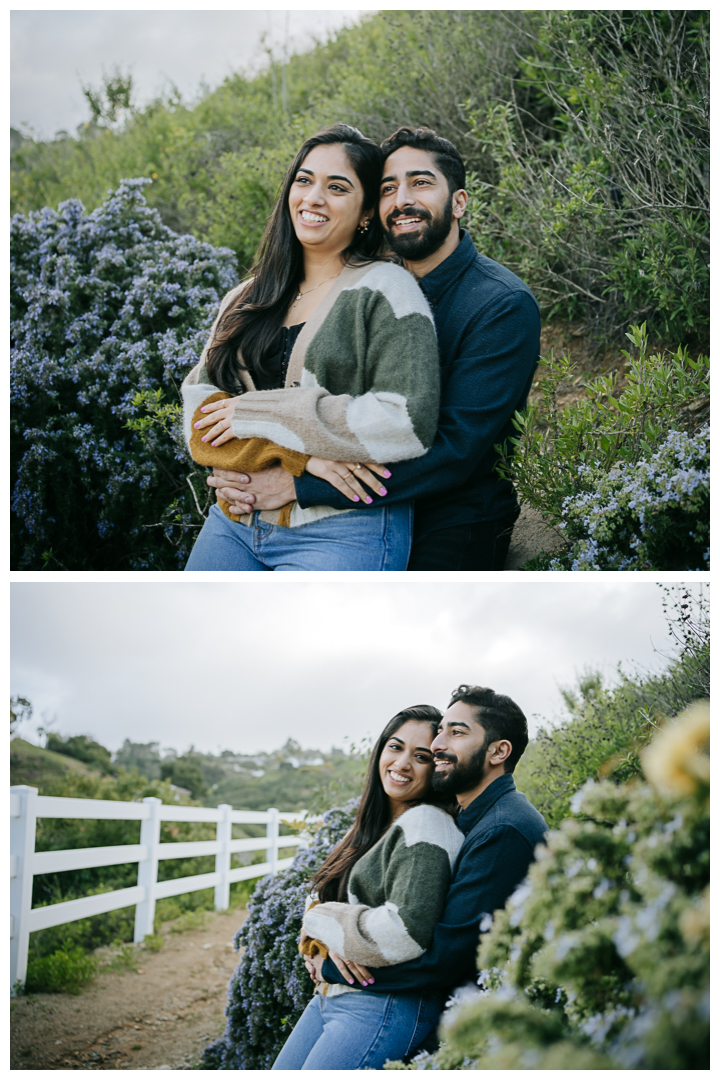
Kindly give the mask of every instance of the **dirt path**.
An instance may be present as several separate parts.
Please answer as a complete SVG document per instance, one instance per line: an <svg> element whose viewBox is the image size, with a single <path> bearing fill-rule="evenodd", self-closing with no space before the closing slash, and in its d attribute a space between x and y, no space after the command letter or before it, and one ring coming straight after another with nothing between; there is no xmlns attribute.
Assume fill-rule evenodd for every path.
<svg viewBox="0 0 720 1080"><path fill-rule="evenodd" d="M164 945L156 954L139 946L137 953L138 972L103 972L81 995L37 994L11 1002L11 1069L147 1069L195 1069L203 1049L224 1031L227 983L239 959L230 942L247 914L243 909L208 916L204 929L167 934Z"/></svg>

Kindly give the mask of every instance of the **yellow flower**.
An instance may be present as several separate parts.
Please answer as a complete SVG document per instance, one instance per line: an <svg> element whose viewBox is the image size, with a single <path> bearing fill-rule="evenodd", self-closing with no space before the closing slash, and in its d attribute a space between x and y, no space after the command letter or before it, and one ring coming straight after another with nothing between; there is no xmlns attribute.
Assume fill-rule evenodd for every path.
<svg viewBox="0 0 720 1080"><path fill-rule="evenodd" d="M709 948L710 922L710 886L708 885L701 895L697 897L693 904L682 911L679 921L680 930L684 940L689 945L702 944Z"/></svg>
<svg viewBox="0 0 720 1080"><path fill-rule="evenodd" d="M667 723L641 755L644 772L649 781L661 792L669 796L687 796L696 794L709 785L710 769L709 751L710 731L709 700L700 700L693 703L675 719Z"/></svg>

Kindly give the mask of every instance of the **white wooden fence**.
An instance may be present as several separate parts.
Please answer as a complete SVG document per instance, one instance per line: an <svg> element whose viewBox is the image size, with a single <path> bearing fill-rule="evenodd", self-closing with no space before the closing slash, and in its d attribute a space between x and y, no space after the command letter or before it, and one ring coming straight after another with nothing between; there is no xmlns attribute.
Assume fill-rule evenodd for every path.
<svg viewBox="0 0 720 1080"><path fill-rule="evenodd" d="M229 908L229 884L278 872L291 864L292 858L278 859L278 849L305 845L302 835L279 836L280 824L306 820L304 812L281 813L275 807L263 812L234 810L228 803L212 808L164 805L159 798L149 797L137 803L40 796L34 787L18 786L10 788L11 846L11 991L26 978L30 933L132 905L136 907L133 941L139 942L153 932L156 900L213 887L216 911ZM41 852L35 852L36 822L38 818L141 820L140 844ZM139 868L136 886L32 909L33 875L137 862ZM217 823L215 841L160 843L160 824L169 821ZM158 861L211 855L215 855L215 872L158 882ZM231 854L265 849L266 862L231 869ZM232 824L265 824L266 837L231 839Z"/></svg>

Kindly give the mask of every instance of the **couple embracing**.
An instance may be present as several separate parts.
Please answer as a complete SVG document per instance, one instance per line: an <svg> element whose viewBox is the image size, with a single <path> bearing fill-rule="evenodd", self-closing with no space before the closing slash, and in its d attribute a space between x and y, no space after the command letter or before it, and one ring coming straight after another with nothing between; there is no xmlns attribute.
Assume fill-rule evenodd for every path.
<svg viewBox="0 0 720 1080"><path fill-rule="evenodd" d="M409 1059L421 1048L432 1048L435 1030L449 991L475 979L475 960L480 932L523 879L547 828L542 816L515 787L512 773L528 742L526 717L511 699L484 687L463 685L454 691L446 714L426 704L403 710L390 720L373 749L356 821L313 878L299 946L317 990L274 1063L273 1069L380 1069L387 1060Z"/></svg>
<svg viewBox="0 0 720 1080"><path fill-rule="evenodd" d="M468 203L464 163L453 144L428 129L401 128L379 146L349 125L337 124L306 140L289 168L249 278L225 296L202 357L183 383L185 433L193 459L214 469L208 481L218 494L187 562L186 570L295 571L502 570L518 508L514 488L496 476L497 446L514 434L512 416L525 405L539 353L539 308L528 287L511 272L478 252L460 224Z"/></svg>

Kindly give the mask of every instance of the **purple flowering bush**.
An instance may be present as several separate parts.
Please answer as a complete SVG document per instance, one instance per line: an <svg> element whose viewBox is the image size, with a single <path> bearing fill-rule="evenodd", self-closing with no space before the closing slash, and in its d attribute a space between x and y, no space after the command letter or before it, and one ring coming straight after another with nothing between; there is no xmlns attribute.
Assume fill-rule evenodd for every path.
<svg viewBox="0 0 720 1080"><path fill-rule="evenodd" d="M584 491L564 499L562 527L571 543L570 550L549 562L549 570L704 570L709 568L710 497L709 484L709 429L707 425L693 436L671 430L655 454L634 464L623 463L606 472L589 465L577 466Z"/></svg>
<svg viewBox="0 0 720 1080"><path fill-rule="evenodd" d="M179 383L197 361L221 298L239 279L234 253L173 232L147 204L142 190L150 180L125 180L89 215L77 199L11 219L11 427L13 568L24 570L170 570L182 567L201 523L207 488L186 454L179 428Z"/></svg>
<svg viewBox="0 0 720 1080"><path fill-rule="evenodd" d="M329 853L351 826L359 800L354 799L344 806L327 811L310 847L300 850L289 868L275 876L267 876L259 881L248 904L248 917L234 938L235 949L245 951L229 983L226 1030L222 1038L204 1050L201 1068L234 1070L269 1069L312 996L313 986L297 948L309 882Z"/></svg>

